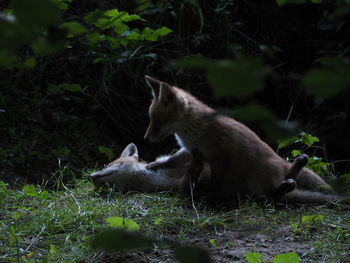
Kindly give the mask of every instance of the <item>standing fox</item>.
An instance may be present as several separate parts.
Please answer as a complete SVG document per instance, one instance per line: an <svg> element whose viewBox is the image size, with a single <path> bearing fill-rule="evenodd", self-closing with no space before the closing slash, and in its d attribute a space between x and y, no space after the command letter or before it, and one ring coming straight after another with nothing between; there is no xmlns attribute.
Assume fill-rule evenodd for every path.
<svg viewBox="0 0 350 263"><path fill-rule="evenodd" d="M340 200L338 196L334 195L331 187L312 171L303 167L307 162L307 156L299 156L293 164L287 162L278 155L250 129L243 124L231 118L221 115L203 103L187 92L179 88L160 81L145 75L146 82L152 91L153 99L149 109L150 122L144 138L152 142L159 142L173 132L178 143L182 148L179 153L165 160L157 161L148 165L149 169L155 170L168 166L183 154L187 155L194 150L198 150L202 157L204 162L209 164L211 172L211 194L213 201L228 200L234 199L238 196L253 195L259 197L263 196L273 200L281 198L301 203L307 203L322 204L333 201ZM321 189L330 194L323 194L314 190ZM198 178L191 177L195 182Z"/></svg>

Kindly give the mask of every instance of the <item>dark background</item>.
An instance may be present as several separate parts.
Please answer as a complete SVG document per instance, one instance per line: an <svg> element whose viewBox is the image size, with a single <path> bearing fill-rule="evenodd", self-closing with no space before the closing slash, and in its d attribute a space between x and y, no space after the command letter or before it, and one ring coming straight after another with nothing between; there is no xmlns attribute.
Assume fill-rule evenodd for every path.
<svg viewBox="0 0 350 263"><path fill-rule="evenodd" d="M144 82L144 75L148 74L188 90L206 103L227 113L250 103L256 103L270 110L280 120L286 120L291 110L289 121L297 121L300 125L291 133L296 135L300 129L320 138L322 149L316 153L330 162L334 161L335 173L349 172L350 143L349 137L350 121L349 82L345 83L346 88L332 96L321 96L307 92L302 85L303 78L312 69L322 67L316 60L321 57L343 58L348 64L350 41L349 5L342 1L321 1L318 5L305 0L300 4L288 4L280 6L274 0L256 1L225 1L221 0L203 1L129 1L100 1L76 0L71 3L67 1L54 1L60 4L67 4L67 10L61 10L62 20L57 23L47 24L22 42L17 40L13 47L3 44L0 50L11 50L19 62L7 65L8 60L1 52L2 67L0 74L0 124L0 179L11 181L17 175L36 182L49 177L58 169L63 170L65 178L80 176L84 170L99 167L109 161L99 146L104 146L113 150L115 158L128 143L133 142L138 146L141 158L148 161L160 154L169 153L177 147L174 138L169 138L160 144L149 144L142 139L149 121L147 111L152 96ZM173 67L172 60L199 54L207 58L233 60L239 56L260 57L265 65L273 70L263 78L263 89L243 98L232 95L218 98L214 96L215 90L207 81L205 70ZM145 20L128 22L130 28L150 28L157 29L165 26L173 31L155 41L135 41L119 48L112 48L105 42L93 47L82 35L67 39L66 32L60 30L59 23L75 21L92 31L114 37L119 37L85 22L83 17L96 9L103 10L116 9L134 14L138 14ZM269 133L259 121L248 121L243 118L244 122L270 143L275 150L278 137L268 138ZM39 39L45 39L52 46L62 42L70 43L46 53L36 53L33 49L33 43ZM66 90L55 93L48 90L49 85L59 85L63 83L79 84L82 89L78 92ZM0 10L15 8L16 1L0 1ZM35 66L23 67L26 59L35 57ZM2 22L2 40L9 36L4 33L6 22ZM104 57L104 62L92 63L97 57ZM241 83L239 89L245 89L245 83Z"/></svg>

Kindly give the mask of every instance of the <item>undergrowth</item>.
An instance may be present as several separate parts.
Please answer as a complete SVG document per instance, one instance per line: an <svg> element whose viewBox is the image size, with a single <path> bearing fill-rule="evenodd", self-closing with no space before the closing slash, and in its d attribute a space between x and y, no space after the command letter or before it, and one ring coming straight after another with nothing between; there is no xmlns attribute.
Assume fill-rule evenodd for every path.
<svg viewBox="0 0 350 263"><path fill-rule="evenodd" d="M234 233L253 234L257 236L251 240L250 246L243 251L248 257L250 252L263 252L259 240L264 236L272 240L281 237L286 246L287 251L294 252L289 246L298 243L304 247L304 254L295 251L303 262L349 262L348 247L350 240L350 216L341 206L331 209L324 207L287 207L283 209L274 208L270 205L260 205L250 202L242 204L239 209L212 209L201 203L195 203L197 210L193 209L191 201L182 196L165 193L146 194L142 193L134 193L122 194L112 188L108 188L103 191L96 191L88 179L79 179L56 190L47 190L39 186L25 186L21 189L11 189L1 181L0 188L0 258L0 262L102 262L107 258L122 259L131 253L106 253L90 248L90 242L94 235L104 230L113 228L110 218L121 218L128 219L137 225L138 231L159 240L171 240L184 244L197 245L208 248L215 259L220 249L227 248L233 253L237 252L236 257L242 262L246 262L238 243L240 238L234 237ZM156 253L166 253L170 258L168 245L154 245L153 247L142 252L143 257ZM272 249L271 253L280 253ZM198 243L198 236L203 240Z"/></svg>

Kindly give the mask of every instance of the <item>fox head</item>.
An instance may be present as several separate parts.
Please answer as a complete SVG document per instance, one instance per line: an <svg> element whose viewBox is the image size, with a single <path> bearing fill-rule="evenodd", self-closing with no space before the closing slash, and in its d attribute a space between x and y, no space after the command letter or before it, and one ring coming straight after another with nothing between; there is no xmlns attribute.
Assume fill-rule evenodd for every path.
<svg viewBox="0 0 350 263"><path fill-rule="evenodd" d="M115 160L109 164L101 170L90 175L94 185L96 186L100 186L106 183L114 184L118 186L122 191L124 187L130 182L129 177L139 168L137 167L138 161L138 150L135 144L129 143L123 151L118 159Z"/></svg>
<svg viewBox="0 0 350 263"><path fill-rule="evenodd" d="M153 99L151 104L149 108L149 112L150 122L145 135L144 138L149 140L151 142L158 142L162 140L170 134L175 132L178 124L182 117L181 103L178 97L178 89L166 83L146 75L145 78L147 85L151 88Z"/></svg>

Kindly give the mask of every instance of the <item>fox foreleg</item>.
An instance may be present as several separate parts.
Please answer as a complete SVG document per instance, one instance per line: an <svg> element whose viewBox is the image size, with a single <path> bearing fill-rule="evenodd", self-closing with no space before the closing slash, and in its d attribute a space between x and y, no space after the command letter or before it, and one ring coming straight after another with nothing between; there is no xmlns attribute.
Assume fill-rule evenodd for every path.
<svg viewBox="0 0 350 263"><path fill-rule="evenodd" d="M182 148L179 150L174 154L168 157L164 158L160 158L160 159L155 161L148 164L147 163L146 169L154 170L165 169L170 169L185 166L190 164L192 160L192 154L187 150L188 149Z"/></svg>

